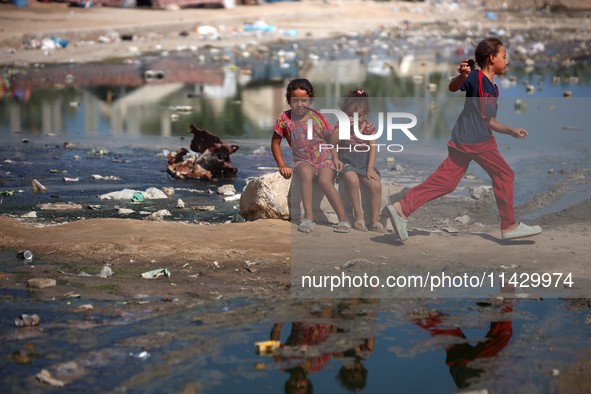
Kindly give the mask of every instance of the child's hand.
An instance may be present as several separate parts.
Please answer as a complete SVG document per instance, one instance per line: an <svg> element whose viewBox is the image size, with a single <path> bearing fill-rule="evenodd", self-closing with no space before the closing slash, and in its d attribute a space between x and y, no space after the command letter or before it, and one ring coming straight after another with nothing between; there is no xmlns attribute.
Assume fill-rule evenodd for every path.
<svg viewBox="0 0 591 394"><path fill-rule="evenodd" d="M525 129L521 128L512 128L510 133L514 138L521 139L526 138L524 137L528 136L528 132Z"/></svg>
<svg viewBox="0 0 591 394"><path fill-rule="evenodd" d="M282 176L286 179L290 179L292 174L292 169L289 167L280 167L279 170Z"/></svg>
<svg viewBox="0 0 591 394"><path fill-rule="evenodd" d="M367 176L369 179L378 181L380 180L379 176L374 169L368 169L367 172Z"/></svg>
<svg viewBox="0 0 591 394"><path fill-rule="evenodd" d="M335 168L337 172L341 172L343 168L344 165L343 164L338 158L334 158L333 161Z"/></svg>
<svg viewBox="0 0 591 394"><path fill-rule="evenodd" d="M464 78L467 78L471 71L471 69L469 65L468 64L468 60L464 60L460 65L458 72L463 75Z"/></svg>

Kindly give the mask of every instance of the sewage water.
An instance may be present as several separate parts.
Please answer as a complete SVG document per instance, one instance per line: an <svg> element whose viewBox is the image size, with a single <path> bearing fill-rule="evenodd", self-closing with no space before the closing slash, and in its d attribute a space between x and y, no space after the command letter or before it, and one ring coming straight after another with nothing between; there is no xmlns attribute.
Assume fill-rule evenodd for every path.
<svg viewBox="0 0 591 394"><path fill-rule="evenodd" d="M278 301L247 299L206 303L178 312L163 315L157 311L170 305L159 300L122 298L114 301L67 298L45 299L30 291L5 289L0 294L1 387L3 392L61 392L65 389L39 383L35 377L44 368L67 385L68 392L205 392L209 393L346 392L427 392L448 393L463 389L485 389L489 392L575 392L581 373L588 373L591 307L588 299L513 299L508 292L505 299L420 300L394 299L286 300ZM40 324L34 327L16 328L13 319L23 313L40 315ZM284 344L278 351L262 354L255 353L255 342L278 339ZM3 268L14 264L14 258L6 251L0 253ZM94 310L79 310L78 306L90 303Z"/></svg>
<svg viewBox="0 0 591 394"><path fill-rule="evenodd" d="M486 389L490 392L571 392L569 384L589 362L590 309L588 300L557 299L453 300L378 300L270 301L250 299L202 304L178 314L159 315L155 312L163 303L152 299L138 307L137 300L113 301L39 298L33 291L0 289L1 388L7 392L63 392L38 382L35 377L43 368L69 382L67 390L74 392L283 392L453 392L461 388ZM39 220L60 222L95 217L117 217L117 206L132 206L126 201L99 201L96 195L126 188L175 187L176 195L192 205L216 205L215 213L177 212L169 220L220 222L236 220L237 206L208 191L230 182L240 191L249 177L265 174L275 165L269 146L272 124L285 108L283 79L294 77L298 69L260 61L225 67L198 68L192 75L186 67L195 59L181 55L164 59L155 57L124 65L118 63L30 68L11 72L10 84L0 103L0 191L15 191L15 195L1 196L0 212L20 215L36 209L38 203L67 200L83 204L85 210L72 213L38 212ZM568 191L546 208L532 212L531 217L562 209L590 197L585 177L572 177L588 167L590 145L588 103L591 67L584 61L570 67L511 68L515 81L501 81L500 121L512 125L531 124L527 145L498 137L501 152L517 174L516 203L526 203L532 196L562 185ZM424 79L416 84L412 74L400 75L384 71L383 63L346 59L318 61L305 75L315 84L318 97L333 98L360 86L377 98L406 97L404 105L428 105L438 97L427 89L429 83L446 89L446 71L417 71ZM207 129L227 142L242 147L231 158L239 172L237 178L206 181L172 179L167 173L163 150L173 151L189 145L188 124ZM386 155L380 156L378 164L384 178L412 186L426 177L446 156L445 145L456 115L443 114L441 125L420 136L420 143L395 156L404 171L390 171ZM274 356L255 355L253 343L277 337L286 345ZM14 317L24 313L37 313L41 319L39 327L14 328ZM14 251L2 251L0 266L5 273L14 263ZM166 69L166 77L158 81L144 79L146 69ZM141 208L150 211L171 207L168 201L147 201ZM29 187L34 177L51 190L35 196ZM92 181L91 174L120 176L121 181ZM74 307L91 302L96 310L73 313ZM100 313L101 305L115 304L117 314ZM488 177L475 165L469 172L485 182ZM455 195L466 195L469 181L462 181ZM527 111L515 105L516 99L527 100ZM537 88L532 94L526 94L525 81ZM79 182L63 182L64 176L78 178ZM565 90L573 92L570 100L562 97ZM71 150L61 147L67 142L77 146ZM139 357L145 349L150 357ZM443 64L443 70L456 66Z"/></svg>

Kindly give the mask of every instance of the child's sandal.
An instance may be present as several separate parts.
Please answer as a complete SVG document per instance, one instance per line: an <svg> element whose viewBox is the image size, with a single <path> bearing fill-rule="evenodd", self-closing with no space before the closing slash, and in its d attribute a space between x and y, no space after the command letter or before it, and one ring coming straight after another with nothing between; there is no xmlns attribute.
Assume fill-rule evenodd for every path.
<svg viewBox="0 0 591 394"><path fill-rule="evenodd" d="M388 230L379 222L375 222L371 227L371 231L379 233L388 233Z"/></svg>
<svg viewBox="0 0 591 394"><path fill-rule="evenodd" d="M315 225L316 224L307 219L304 219L298 227L298 231L305 233L310 233L312 232Z"/></svg>
<svg viewBox="0 0 591 394"><path fill-rule="evenodd" d="M353 226L354 229L359 231L366 232L368 231L368 229L363 219L359 219L354 221Z"/></svg>
<svg viewBox="0 0 591 394"><path fill-rule="evenodd" d="M343 233L349 233L351 230L351 225L350 223L345 221L346 222L339 222L336 227L335 226L334 232Z"/></svg>

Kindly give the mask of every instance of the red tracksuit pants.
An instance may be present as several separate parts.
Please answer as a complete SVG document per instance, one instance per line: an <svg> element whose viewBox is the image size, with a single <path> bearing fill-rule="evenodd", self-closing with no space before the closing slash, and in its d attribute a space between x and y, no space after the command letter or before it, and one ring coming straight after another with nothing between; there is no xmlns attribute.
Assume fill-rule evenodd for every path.
<svg viewBox="0 0 591 394"><path fill-rule="evenodd" d="M476 162L487 172L491 179L494 194L501 219L501 229L506 229L515 224L513 198L513 189L514 173L496 149L480 153L464 153L448 146L449 156L427 180L410 190L401 202L403 212L407 217L427 202L450 193L455 190L458 184L466 172L472 159Z"/></svg>

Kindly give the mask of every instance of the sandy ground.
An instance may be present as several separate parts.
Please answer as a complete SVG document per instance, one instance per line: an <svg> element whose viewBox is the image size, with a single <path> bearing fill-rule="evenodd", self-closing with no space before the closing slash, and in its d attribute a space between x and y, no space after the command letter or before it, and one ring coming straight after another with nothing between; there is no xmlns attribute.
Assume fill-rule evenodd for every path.
<svg viewBox="0 0 591 394"><path fill-rule="evenodd" d="M492 28L526 32L542 28L547 34L539 37L562 41L584 40L589 33L589 12L591 3L584 0L541 1L531 0L512 2L505 11L502 0L487 1L484 5L477 0L461 0L453 7L451 1L442 1L439 6L428 2L388 1L384 2L362 1L335 1L326 3L318 0L308 0L300 2L270 3L254 6L239 6L229 9L214 9L192 8L175 11L144 9L124 9L104 7L81 8L69 7L64 3L42 3L29 1L29 7L21 8L5 3L0 5L0 65L15 64L86 62L97 61L112 57L131 57L137 51L143 53L204 45L229 46L256 41L262 43L280 40L317 39L344 35L353 31L361 32L382 27L421 30L443 29L442 33L457 28L458 35L478 31L484 34ZM55 50L49 54L39 49L25 50L22 44L32 38L41 39L53 36L71 41L67 48ZM277 26L277 32L262 35L244 34L244 23L252 23L259 20ZM100 44L97 39L111 30L123 35L127 34L135 36L134 41L120 41ZM219 28L220 39L210 40L198 35L195 29L206 24ZM556 4L554 13L547 14L535 13L545 4ZM296 37L283 36L281 32L292 29L299 31ZM497 12L496 21L485 17L486 10ZM189 34L180 37L181 31Z"/></svg>
<svg viewBox="0 0 591 394"><path fill-rule="evenodd" d="M0 217L0 247L16 250L26 248L52 265L27 264L18 268L16 273L2 274L0 286L22 288L31 277L55 278L60 286L42 290L50 296L62 296L70 291L82 292L89 297L118 297L123 294L144 293L183 300L241 296L284 297L291 293L290 274L292 229L290 223L271 220L203 227L179 224L110 219L85 220L52 227L35 228L6 217ZM471 2L460 2L463 6L451 12L423 3L393 2L354 2L328 3L307 1L303 3L280 3L257 6L239 6L233 9L189 9L177 11L96 7L88 9L69 8L63 3L30 3L28 8L17 8L9 4L0 4L0 64L24 64L38 62L83 62L130 56L129 46L137 46L140 52L154 50L158 46L171 50L181 45L210 45L196 36L195 28L202 25L224 26L226 38L213 42L220 45L231 45L251 41L254 37L240 34L243 23L262 19L283 29L298 29L299 37L320 38L349 32L351 26L366 28L435 22L465 20L499 28L550 25L555 29L589 27L587 14L563 13L545 17L529 12L521 12L503 16L503 23L486 20L483 7L473 8ZM396 241L394 235L352 232L343 248L327 248L327 240L333 229L319 225L307 246L309 253L324 256L320 259L304 262L303 268L319 266L328 269L359 256L354 245L365 245L376 260L385 257L385 263L410 272L427 267L435 271L449 270L461 272L471 269L499 270L500 264L517 265L512 272L540 273L567 270L572 273L576 285L584 289L589 282L588 259L591 249L589 242L589 200L578 206L540 219L545 232L533 239L506 243L499 240L499 230L495 221L476 227L459 228L459 234L429 233L420 230L439 217L451 219L461 215L463 210L442 200L413 215L411 238L403 245ZM52 35L70 39L72 44L49 55L40 50L25 50L20 47L24 37L46 37ZM95 40L109 29L145 37L132 42L124 41L106 44L80 45L82 41ZM144 280L140 272L167 267L172 273L171 279ZM77 276L82 270L95 275L105 265L110 265L116 274L108 279ZM572 1L572 8L591 7L587 1ZM276 34L259 38L271 41L282 37ZM538 3L523 1L525 11ZM497 9L502 2L488 2L490 8ZM259 261L260 265L248 266L244 261ZM189 37L179 37L180 31L189 31Z"/></svg>

